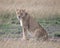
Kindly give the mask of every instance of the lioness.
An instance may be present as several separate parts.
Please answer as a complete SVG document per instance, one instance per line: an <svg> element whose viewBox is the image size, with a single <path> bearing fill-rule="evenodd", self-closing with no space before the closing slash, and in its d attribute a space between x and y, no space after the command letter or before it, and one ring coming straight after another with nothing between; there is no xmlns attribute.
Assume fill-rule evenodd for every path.
<svg viewBox="0 0 60 48"><path fill-rule="evenodd" d="M35 20L35 19L28 14L24 9L17 9L16 12L17 17L20 22L20 24L22 27L23 34L23 38L24 40L27 39L27 32L29 32L33 38L37 39L41 39L46 40L48 37L48 35L45 29L36 21Z"/></svg>

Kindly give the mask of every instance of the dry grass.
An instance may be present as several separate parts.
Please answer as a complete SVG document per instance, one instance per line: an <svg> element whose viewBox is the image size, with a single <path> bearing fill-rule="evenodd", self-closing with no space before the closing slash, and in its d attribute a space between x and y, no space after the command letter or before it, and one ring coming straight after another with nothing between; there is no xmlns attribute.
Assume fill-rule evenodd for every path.
<svg viewBox="0 0 60 48"><path fill-rule="evenodd" d="M18 39L6 39L8 40L4 39L6 40L1 40L0 43L0 48L60 48L60 42L55 42L49 41L43 42L39 41L41 42L36 41L38 42L32 41L21 41L20 39L16 40Z"/></svg>
<svg viewBox="0 0 60 48"><path fill-rule="evenodd" d="M60 0L37 0L39 1L35 0L0 0L0 10L10 10L8 11L15 10L17 8L24 8L34 16L44 17L51 16L52 18L52 15L57 14L55 13L60 14L60 7L59 3L60 5Z"/></svg>

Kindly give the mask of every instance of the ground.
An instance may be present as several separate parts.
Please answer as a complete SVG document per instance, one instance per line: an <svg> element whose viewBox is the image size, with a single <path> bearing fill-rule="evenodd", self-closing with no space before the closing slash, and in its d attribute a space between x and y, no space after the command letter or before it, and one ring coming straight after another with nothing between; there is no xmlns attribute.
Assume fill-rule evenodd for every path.
<svg viewBox="0 0 60 48"><path fill-rule="evenodd" d="M45 42L40 41L34 42L36 41L22 41L19 39L15 39L9 38L11 39L5 39L0 41L0 48L60 48L60 42L48 41L43 41Z"/></svg>

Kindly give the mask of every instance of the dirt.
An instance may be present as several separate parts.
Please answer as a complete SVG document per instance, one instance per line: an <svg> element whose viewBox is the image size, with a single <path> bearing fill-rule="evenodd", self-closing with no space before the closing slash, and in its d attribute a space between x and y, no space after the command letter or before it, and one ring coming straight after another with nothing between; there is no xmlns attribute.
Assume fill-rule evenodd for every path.
<svg viewBox="0 0 60 48"><path fill-rule="evenodd" d="M33 41L29 40L31 41L26 41L19 39L15 39L9 38L11 39L6 39L0 40L0 48L60 48L60 42L47 41L41 42L43 41L37 42L39 41Z"/></svg>

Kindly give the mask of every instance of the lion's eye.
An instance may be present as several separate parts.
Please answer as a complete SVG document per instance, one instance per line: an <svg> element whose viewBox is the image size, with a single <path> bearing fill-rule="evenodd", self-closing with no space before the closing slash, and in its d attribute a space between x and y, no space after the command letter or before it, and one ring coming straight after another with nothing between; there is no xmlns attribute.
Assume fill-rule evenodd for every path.
<svg viewBox="0 0 60 48"><path fill-rule="evenodd" d="M23 13L19 14L22 15L23 15Z"/></svg>

